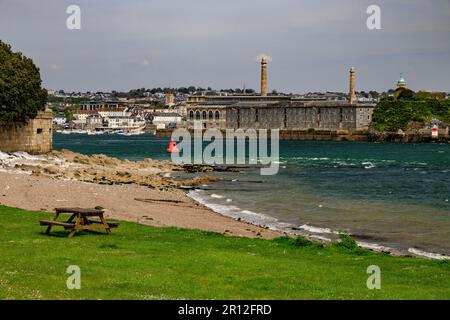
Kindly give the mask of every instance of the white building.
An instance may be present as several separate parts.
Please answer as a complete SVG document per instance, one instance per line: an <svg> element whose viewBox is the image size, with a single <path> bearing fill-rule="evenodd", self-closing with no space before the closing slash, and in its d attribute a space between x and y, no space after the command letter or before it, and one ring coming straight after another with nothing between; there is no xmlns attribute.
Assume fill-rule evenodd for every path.
<svg viewBox="0 0 450 320"><path fill-rule="evenodd" d="M143 118L139 117L119 116L111 116L104 120L108 123L108 128L115 129L119 129L138 128L144 126L146 122Z"/></svg>
<svg viewBox="0 0 450 320"><path fill-rule="evenodd" d="M182 122L182 116L177 113L170 112L172 113L167 112L159 113L161 112L157 112L153 114L153 124L159 129L163 129L172 125L175 125Z"/></svg>
<svg viewBox="0 0 450 320"><path fill-rule="evenodd" d="M89 116L86 118L86 124L92 127L101 127L103 124L103 118L98 114L94 114Z"/></svg>
<svg viewBox="0 0 450 320"><path fill-rule="evenodd" d="M98 114L97 111L93 110L80 110L75 113L74 114L74 118L73 122L76 124L82 125L86 124L87 120L87 119L89 116Z"/></svg>
<svg viewBox="0 0 450 320"><path fill-rule="evenodd" d="M126 110L128 109L124 108L111 109L102 108L98 110L98 114L102 117L106 119L112 117L123 117L130 116L130 113Z"/></svg>
<svg viewBox="0 0 450 320"><path fill-rule="evenodd" d="M65 116L63 115L55 115L53 118L53 124L60 126L65 124L67 120Z"/></svg>

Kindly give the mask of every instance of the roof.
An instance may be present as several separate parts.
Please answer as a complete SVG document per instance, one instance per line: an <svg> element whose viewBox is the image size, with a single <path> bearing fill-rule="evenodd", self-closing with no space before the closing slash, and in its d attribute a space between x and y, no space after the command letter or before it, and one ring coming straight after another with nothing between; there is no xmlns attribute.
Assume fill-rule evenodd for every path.
<svg viewBox="0 0 450 320"><path fill-rule="evenodd" d="M127 102L117 101L101 101L93 100L95 101L89 100L85 101L82 101L79 103L84 104L127 104Z"/></svg>
<svg viewBox="0 0 450 320"><path fill-rule="evenodd" d="M82 114L91 115L99 113L95 110L79 110L74 114Z"/></svg>
<svg viewBox="0 0 450 320"><path fill-rule="evenodd" d="M122 112L126 110L126 108L122 107L118 107L120 108L113 109L105 108L101 108L96 111L100 112Z"/></svg>
<svg viewBox="0 0 450 320"><path fill-rule="evenodd" d="M180 117L182 116L177 113L166 113L157 112L153 113L153 116L164 117Z"/></svg>

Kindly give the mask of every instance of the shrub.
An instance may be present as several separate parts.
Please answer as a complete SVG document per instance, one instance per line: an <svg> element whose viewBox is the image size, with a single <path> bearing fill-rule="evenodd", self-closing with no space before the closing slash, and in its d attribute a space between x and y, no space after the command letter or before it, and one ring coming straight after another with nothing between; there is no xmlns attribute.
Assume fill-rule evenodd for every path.
<svg viewBox="0 0 450 320"><path fill-rule="evenodd" d="M339 236L339 241L334 244L338 247L339 247L351 250L354 250L359 249L359 248L356 241L349 235L345 233L340 233Z"/></svg>
<svg viewBox="0 0 450 320"><path fill-rule="evenodd" d="M286 237L279 237L272 240L273 241L277 243L297 248L306 247L313 247L311 246L318 247L323 247L323 245L319 243L317 243L300 236L294 238L292 237L288 237L284 236Z"/></svg>

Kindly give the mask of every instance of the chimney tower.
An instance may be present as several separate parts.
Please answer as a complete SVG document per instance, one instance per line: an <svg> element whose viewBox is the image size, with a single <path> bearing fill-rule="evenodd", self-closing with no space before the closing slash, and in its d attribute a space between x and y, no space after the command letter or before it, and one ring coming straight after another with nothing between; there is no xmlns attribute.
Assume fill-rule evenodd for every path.
<svg viewBox="0 0 450 320"><path fill-rule="evenodd" d="M267 62L268 62L266 57L262 57L261 60L261 96L267 96Z"/></svg>
<svg viewBox="0 0 450 320"><path fill-rule="evenodd" d="M356 100L355 86L356 72L354 67L351 67L350 70L350 79L349 98L349 102L352 103L356 102L357 98Z"/></svg>

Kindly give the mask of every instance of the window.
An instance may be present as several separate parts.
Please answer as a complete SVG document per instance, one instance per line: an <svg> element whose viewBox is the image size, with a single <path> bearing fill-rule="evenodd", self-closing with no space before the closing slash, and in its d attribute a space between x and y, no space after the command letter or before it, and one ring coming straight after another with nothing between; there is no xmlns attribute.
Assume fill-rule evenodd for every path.
<svg viewBox="0 0 450 320"><path fill-rule="evenodd" d="M220 119L220 115L219 111L216 111L215 114L215 120L219 120Z"/></svg>
<svg viewBox="0 0 450 320"><path fill-rule="evenodd" d="M190 111L189 116L190 119L193 119L194 117L194 112L192 111Z"/></svg>
<svg viewBox="0 0 450 320"><path fill-rule="evenodd" d="M43 133L43 129L42 128L38 128L37 130L37 134L42 134Z"/></svg>
<svg viewBox="0 0 450 320"><path fill-rule="evenodd" d="M209 111L208 115L208 119L211 120L213 119L213 112L211 111Z"/></svg>
<svg viewBox="0 0 450 320"><path fill-rule="evenodd" d="M200 111L196 111L196 120L200 120Z"/></svg>
<svg viewBox="0 0 450 320"><path fill-rule="evenodd" d="M206 111L203 111L202 114L202 119L206 119L207 118L207 114Z"/></svg>
<svg viewBox="0 0 450 320"><path fill-rule="evenodd" d="M259 109L255 109L255 122L259 122Z"/></svg>

